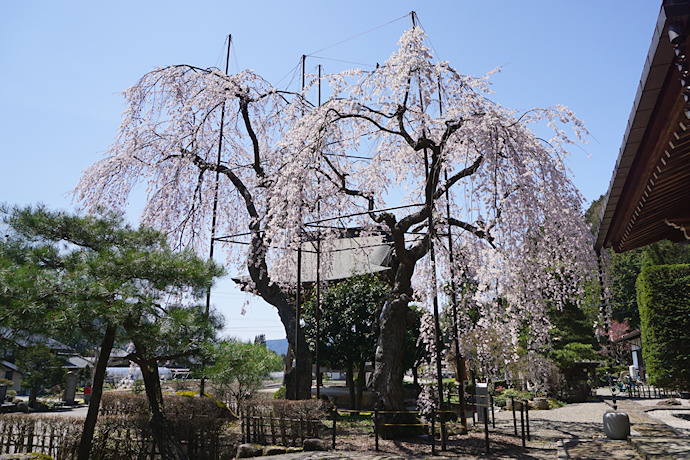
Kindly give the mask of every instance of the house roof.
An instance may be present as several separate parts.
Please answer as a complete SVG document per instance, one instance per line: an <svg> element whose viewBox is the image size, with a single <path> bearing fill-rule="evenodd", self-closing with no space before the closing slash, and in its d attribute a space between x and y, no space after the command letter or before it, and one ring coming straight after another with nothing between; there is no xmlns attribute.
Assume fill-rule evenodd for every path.
<svg viewBox="0 0 690 460"><path fill-rule="evenodd" d="M675 242L685 241L690 235L690 114L681 83L681 66L690 67L684 51L690 15L690 0L664 0L656 25L627 127L603 208L596 244L597 249L610 246L617 252L623 252L666 239ZM675 46L669 38L669 25L681 29L681 38L675 40L683 49L679 51L680 57L676 58Z"/></svg>
<svg viewBox="0 0 690 460"><path fill-rule="evenodd" d="M7 361L2 360L1 362L0 360L0 365L4 366L4 367L13 371L18 372L18 367L14 364Z"/></svg>
<svg viewBox="0 0 690 460"><path fill-rule="evenodd" d="M5 327L0 327L0 338L14 342L18 346L24 348L33 345L40 344L48 346L52 351L72 353L74 350L68 346L54 339L38 334L26 334L20 331L14 331Z"/></svg>
<svg viewBox="0 0 690 460"><path fill-rule="evenodd" d="M87 367L87 366L92 367L94 366L94 360L83 357L78 355L76 356L72 356L67 358L67 363L62 367L69 369L83 369Z"/></svg>
<svg viewBox="0 0 690 460"><path fill-rule="evenodd" d="M619 337L612 342L617 343L625 341L630 341L641 337L641 331L640 329L636 329L623 335Z"/></svg>

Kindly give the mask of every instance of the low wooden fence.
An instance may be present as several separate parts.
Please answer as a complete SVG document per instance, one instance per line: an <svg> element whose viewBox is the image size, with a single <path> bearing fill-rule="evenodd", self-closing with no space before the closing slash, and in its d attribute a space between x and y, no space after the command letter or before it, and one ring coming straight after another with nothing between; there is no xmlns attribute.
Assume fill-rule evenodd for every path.
<svg viewBox="0 0 690 460"><path fill-rule="evenodd" d="M36 452L46 454L58 460L68 460L76 456L76 450L81 432L83 422L52 417L40 419L32 415L18 414L0 416L0 453L7 454Z"/></svg>
<svg viewBox="0 0 690 460"><path fill-rule="evenodd" d="M285 446L302 446L305 439L312 438L320 438L326 430L322 420L314 419L279 417L264 414L254 411L249 411L241 415L241 430L243 442L250 442L262 444L279 444Z"/></svg>
<svg viewBox="0 0 690 460"><path fill-rule="evenodd" d="M9 454L34 452L48 455L57 460L71 460L77 458L77 450L83 426L83 420L79 420L49 416L18 414L0 416L0 454ZM128 417L116 416L105 416L100 419L93 441L90 458L94 460L107 459L127 459L156 460L161 458L149 429L139 422ZM190 458L201 460L216 460L234 451L234 442L223 438L219 430L190 430L176 433L183 449Z"/></svg>

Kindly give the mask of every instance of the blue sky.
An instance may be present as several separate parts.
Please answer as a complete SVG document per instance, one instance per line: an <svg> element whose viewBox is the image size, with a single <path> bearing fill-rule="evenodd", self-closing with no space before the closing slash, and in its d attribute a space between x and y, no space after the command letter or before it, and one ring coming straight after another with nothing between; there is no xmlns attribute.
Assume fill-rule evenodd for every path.
<svg viewBox="0 0 690 460"><path fill-rule="evenodd" d="M176 1L60 2L48 1L0 2L0 202L24 205L42 202L54 208L74 209L68 193L76 184L83 169L100 159L117 132L123 105L119 94L152 68L182 63L205 67L224 67L226 35L233 34L230 72L251 68L278 87L290 84L303 53L307 55L307 71L321 64L326 73L345 68L372 66L387 59L403 31L410 26L409 12L415 10L438 56L465 74L480 76L500 65L504 70L493 78L494 100L516 110L563 103L576 112L591 133L590 143L573 148L571 160L575 183L589 202L607 191L659 11L661 1L500 1L439 0L424 1L327 1ZM225 282L214 292L214 302L226 318L226 333L248 340L263 332L270 339L285 337L275 309L251 298L245 316L239 314L242 303L249 298ZM136 203L129 215L136 221Z"/></svg>

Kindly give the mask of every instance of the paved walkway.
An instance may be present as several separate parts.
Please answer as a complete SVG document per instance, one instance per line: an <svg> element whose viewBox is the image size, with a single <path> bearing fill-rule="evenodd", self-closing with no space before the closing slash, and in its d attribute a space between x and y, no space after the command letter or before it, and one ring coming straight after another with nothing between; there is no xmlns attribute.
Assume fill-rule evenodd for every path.
<svg viewBox="0 0 690 460"><path fill-rule="evenodd" d="M633 446L643 459L668 460L690 459L690 438L679 431L668 426L649 416L645 411L650 409L650 405L642 405L634 401L626 400L620 400L618 407L619 411L628 413L634 431L628 441Z"/></svg>

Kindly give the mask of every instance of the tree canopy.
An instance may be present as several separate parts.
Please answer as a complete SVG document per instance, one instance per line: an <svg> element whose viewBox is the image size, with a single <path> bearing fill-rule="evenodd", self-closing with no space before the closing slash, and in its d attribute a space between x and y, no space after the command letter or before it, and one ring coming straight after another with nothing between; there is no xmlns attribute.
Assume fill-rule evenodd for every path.
<svg viewBox="0 0 690 460"><path fill-rule="evenodd" d="M384 64L369 72L356 69L320 78L312 75L301 95L283 92L248 70L235 75L183 65L151 71L125 93L127 107L119 133L106 158L87 170L74 191L78 200L88 206L124 207L135 183L146 182L148 194L143 221L167 232L181 244L205 245L200 236L211 228L214 199L218 196L220 231L233 237L224 240L245 243L226 246L231 262L242 261L250 275L244 286L276 306L291 343L298 332L289 284L294 284L294 253L309 225L330 218L339 225L390 234L393 249L391 298L381 311L374 386L383 409L403 409L402 346L405 331L416 319L408 304L414 298L427 303L435 289L437 270L445 278L464 276L459 270L451 272L448 247L438 236L450 232L455 254L462 254L477 283L476 299L505 298L514 341L525 317L530 323L534 344L547 339L547 304L560 305L581 294L585 280L595 278L596 264L592 248L592 236L582 216L582 198L568 177L567 146L573 142L563 127L572 126L575 140L586 133L580 121L565 107L538 108L518 114L489 99L489 76L479 78L464 76L447 62L436 62L421 27L412 27L401 36L399 47ZM305 99L316 85L329 85L329 98L318 107ZM302 367L298 381L303 395L307 395L311 369ZM298 362L310 367L309 351L301 344L297 350ZM491 318L491 301L480 315ZM331 226L320 226L326 239Z"/></svg>

